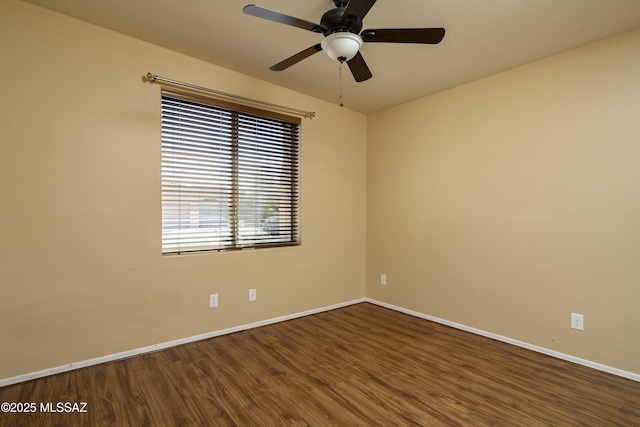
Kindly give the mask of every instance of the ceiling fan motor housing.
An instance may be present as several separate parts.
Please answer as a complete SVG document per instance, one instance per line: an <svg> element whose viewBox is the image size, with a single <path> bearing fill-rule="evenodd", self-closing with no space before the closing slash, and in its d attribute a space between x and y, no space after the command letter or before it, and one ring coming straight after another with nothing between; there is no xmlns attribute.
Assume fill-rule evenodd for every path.
<svg viewBox="0 0 640 427"><path fill-rule="evenodd" d="M362 20L358 18L348 19L343 24L343 16L346 8L342 6L334 9L330 10L323 15L321 19L321 25L328 29L324 33L325 36L337 32L349 32L357 34L362 30Z"/></svg>

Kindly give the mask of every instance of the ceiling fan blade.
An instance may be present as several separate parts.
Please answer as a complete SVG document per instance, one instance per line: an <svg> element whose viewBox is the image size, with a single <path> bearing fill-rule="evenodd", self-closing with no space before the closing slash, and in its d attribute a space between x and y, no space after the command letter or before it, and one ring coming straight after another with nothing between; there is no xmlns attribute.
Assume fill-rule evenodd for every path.
<svg viewBox="0 0 640 427"><path fill-rule="evenodd" d="M357 82L361 82L370 79L372 75L363 57L359 51L351 60L347 61L347 63L354 77Z"/></svg>
<svg viewBox="0 0 640 427"><path fill-rule="evenodd" d="M243 11L245 14L272 21L308 30L314 32L322 33L328 30L324 26L290 16L252 4L243 7Z"/></svg>
<svg viewBox="0 0 640 427"><path fill-rule="evenodd" d="M346 25L349 20L354 21L362 21L373 5L375 4L376 0L350 0L348 4L342 17L342 23Z"/></svg>
<svg viewBox="0 0 640 427"><path fill-rule="evenodd" d="M269 68L274 71L282 71L299 62L318 52L322 51L321 44L317 44L304 50Z"/></svg>
<svg viewBox="0 0 640 427"><path fill-rule="evenodd" d="M445 32L445 28L406 28L404 29L368 29L363 31L360 35L364 42L379 42L404 43L438 44L444 38Z"/></svg>

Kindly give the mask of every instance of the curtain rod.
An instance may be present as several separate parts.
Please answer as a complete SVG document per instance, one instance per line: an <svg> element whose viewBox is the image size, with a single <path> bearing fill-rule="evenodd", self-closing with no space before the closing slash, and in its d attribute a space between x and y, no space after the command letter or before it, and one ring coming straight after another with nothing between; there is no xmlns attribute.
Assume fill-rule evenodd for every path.
<svg viewBox="0 0 640 427"><path fill-rule="evenodd" d="M227 93L174 80L162 77L147 72L146 79L152 84L157 82L187 88L198 91L212 94L223 97L230 98L254 104L262 105L266 106L298 115L311 119L316 115L316 113L292 108L241 96Z"/></svg>

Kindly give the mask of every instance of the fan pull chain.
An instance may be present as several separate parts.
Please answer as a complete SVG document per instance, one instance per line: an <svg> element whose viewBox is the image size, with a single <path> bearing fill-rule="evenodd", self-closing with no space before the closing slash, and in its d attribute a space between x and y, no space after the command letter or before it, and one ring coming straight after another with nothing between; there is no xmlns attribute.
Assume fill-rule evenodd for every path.
<svg viewBox="0 0 640 427"><path fill-rule="evenodd" d="M339 69L339 93L340 107L342 107L344 106L342 96L343 98L342 91L342 62L340 62Z"/></svg>
<svg viewBox="0 0 640 427"><path fill-rule="evenodd" d="M342 101L343 101L342 86L342 65L344 61L340 61L339 70L339 93L340 107L343 107L344 105Z"/></svg>

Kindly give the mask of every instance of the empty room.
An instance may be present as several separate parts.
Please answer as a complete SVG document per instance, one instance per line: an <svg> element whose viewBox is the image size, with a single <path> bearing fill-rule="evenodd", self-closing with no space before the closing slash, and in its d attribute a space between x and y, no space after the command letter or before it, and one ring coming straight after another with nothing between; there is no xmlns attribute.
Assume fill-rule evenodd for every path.
<svg viewBox="0 0 640 427"><path fill-rule="evenodd" d="M3 83L0 116L0 426L395 426L625 426L640 425L640 2L636 0L265 0L256 4L217 0L3 0L0 4L0 77Z"/></svg>

